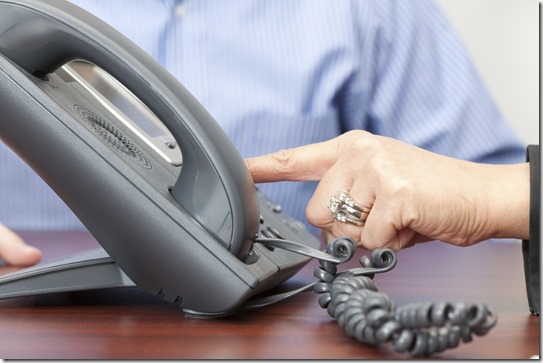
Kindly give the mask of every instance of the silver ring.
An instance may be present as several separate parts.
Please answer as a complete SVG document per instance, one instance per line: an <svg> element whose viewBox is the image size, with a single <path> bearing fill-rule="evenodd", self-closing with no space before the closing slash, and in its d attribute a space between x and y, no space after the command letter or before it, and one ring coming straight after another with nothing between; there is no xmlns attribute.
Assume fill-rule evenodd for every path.
<svg viewBox="0 0 543 363"><path fill-rule="evenodd" d="M333 218L341 222L353 224L359 226L363 225L369 215L371 208L366 207L356 202L349 194L347 190L342 190L338 196L332 196L329 202L328 207L330 210Z"/></svg>

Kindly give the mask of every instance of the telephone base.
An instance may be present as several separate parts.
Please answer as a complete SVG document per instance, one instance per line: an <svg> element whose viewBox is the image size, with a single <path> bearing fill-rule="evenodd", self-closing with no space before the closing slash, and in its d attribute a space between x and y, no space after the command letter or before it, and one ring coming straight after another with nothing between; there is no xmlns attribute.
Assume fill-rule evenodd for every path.
<svg viewBox="0 0 543 363"><path fill-rule="evenodd" d="M136 286L105 251L101 247L74 254L46 264L33 266L0 276L0 299L4 299L59 292L66 292L119 287L132 287Z"/></svg>

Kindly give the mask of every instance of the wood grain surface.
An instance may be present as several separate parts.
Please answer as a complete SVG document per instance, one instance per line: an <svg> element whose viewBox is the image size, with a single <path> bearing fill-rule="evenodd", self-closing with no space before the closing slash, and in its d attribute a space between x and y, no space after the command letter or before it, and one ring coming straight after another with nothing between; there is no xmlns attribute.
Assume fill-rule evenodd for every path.
<svg viewBox="0 0 543 363"><path fill-rule="evenodd" d="M138 288L117 288L14 298L0 301L0 358L39 359L402 359L410 356L395 353L390 345L368 346L348 337L318 304L318 296L311 292L305 292L273 306L219 319L195 319L186 317L180 309ZM431 357L436 359L526 359L539 354L540 340L539 318L529 315L526 296L519 241L487 241L473 247L459 248L436 242L419 245L400 252L397 265L393 270L373 278L380 290L393 298L398 306L413 302L461 301L485 303L496 311L498 318L497 326L484 337L477 337L471 342ZM99 246L87 232L19 232L27 241L41 248L44 254L43 263L58 257ZM313 282L312 272L316 263L312 262L276 291L284 291ZM0 275L12 271L14 267L0 266ZM355 267L358 259L353 259L346 267Z"/></svg>

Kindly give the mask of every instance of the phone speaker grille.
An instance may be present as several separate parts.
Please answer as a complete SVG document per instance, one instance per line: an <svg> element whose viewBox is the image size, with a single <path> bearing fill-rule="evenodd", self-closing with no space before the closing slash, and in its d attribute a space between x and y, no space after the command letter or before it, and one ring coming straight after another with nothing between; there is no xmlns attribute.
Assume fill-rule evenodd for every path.
<svg viewBox="0 0 543 363"><path fill-rule="evenodd" d="M74 108L90 128L94 132L117 151L129 160L135 164L146 169L151 169L152 167L150 163L134 143L133 143L120 131L108 122L104 120L99 116L85 107L75 104Z"/></svg>

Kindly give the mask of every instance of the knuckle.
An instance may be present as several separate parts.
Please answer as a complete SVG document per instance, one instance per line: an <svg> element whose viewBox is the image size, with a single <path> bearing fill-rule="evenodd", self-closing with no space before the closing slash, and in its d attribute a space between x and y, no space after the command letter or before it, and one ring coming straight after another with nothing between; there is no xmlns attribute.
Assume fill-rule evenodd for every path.
<svg viewBox="0 0 543 363"><path fill-rule="evenodd" d="M379 154L385 150L386 150L385 143L386 142L384 138L373 135L362 137L358 138L354 143L354 148L360 151L363 151L372 155Z"/></svg>
<svg viewBox="0 0 543 363"><path fill-rule="evenodd" d="M340 138L342 138L342 141L348 140L352 140L355 141L360 140L371 139L374 135L366 131L357 129L358 130L350 130L340 135Z"/></svg>
<svg viewBox="0 0 543 363"><path fill-rule="evenodd" d="M351 130L340 135L337 139L337 152L340 153L345 154L345 153L355 157L359 156L362 154L374 153L373 151L374 145L380 143L379 138L371 134L366 131L360 130Z"/></svg>
<svg viewBox="0 0 543 363"><path fill-rule="evenodd" d="M417 186L413 181L397 178L390 182L390 198L398 202L406 201L409 197L417 194Z"/></svg>
<svg viewBox="0 0 543 363"><path fill-rule="evenodd" d="M270 155L274 161L274 165L276 170L281 173L286 172L292 170L295 165L296 159L295 153L293 149L282 149Z"/></svg>
<svg viewBox="0 0 543 363"><path fill-rule="evenodd" d="M312 199L308 204L306 208L306 218L309 223L318 228L328 228L330 225L330 216L329 211L325 208L321 207L319 208L318 204Z"/></svg>

